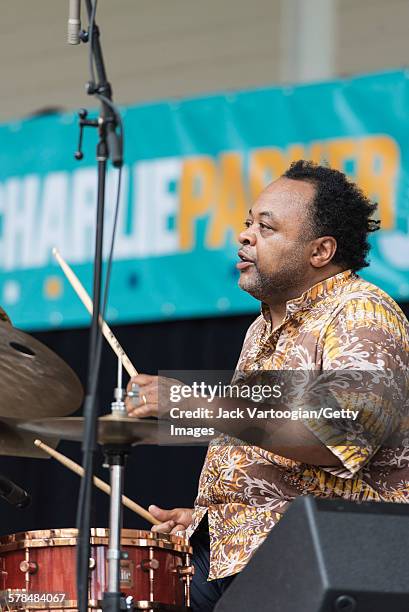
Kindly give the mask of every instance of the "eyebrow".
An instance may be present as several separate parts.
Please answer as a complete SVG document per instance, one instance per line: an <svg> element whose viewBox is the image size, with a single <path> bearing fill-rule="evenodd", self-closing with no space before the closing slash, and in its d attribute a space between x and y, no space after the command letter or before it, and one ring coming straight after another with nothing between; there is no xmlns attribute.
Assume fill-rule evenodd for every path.
<svg viewBox="0 0 409 612"><path fill-rule="evenodd" d="M277 221L277 217L270 211L263 211L258 214L259 217L266 217L273 221ZM251 216L253 216L253 213L251 209L248 210L250 211L248 211Z"/></svg>

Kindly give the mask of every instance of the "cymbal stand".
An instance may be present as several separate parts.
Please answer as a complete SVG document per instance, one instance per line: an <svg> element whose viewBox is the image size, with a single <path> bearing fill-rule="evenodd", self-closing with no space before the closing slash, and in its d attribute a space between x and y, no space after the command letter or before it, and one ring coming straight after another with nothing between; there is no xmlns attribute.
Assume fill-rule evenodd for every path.
<svg viewBox="0 0 409 612"><path fill-rule="evenodd" d="M114 400L111 404L111 409L112 415L121 416L127 416L127 413L124 400L126 394L125 390L122 385L122 378L123 368L121 359L118 356L117 382L117 386L114 390Z"/></svg>
<svg viewBox="0 0 409 612"><path fill-rule="evenodd" d="M126 601L120 590L120 576L121 560L124 556L121 550L121 532L123 523L122 500L126 459L130 452L130 444L110 444L104 445L103 450L105 459L104 466L109 468L111 489L109 519L109 542L107 555L108 565L108 579L107 590L103 596L102 612L115 612L128 609L132 606L131 602ZM117 386L114 391L114 401L111 405L112 414L122 415L126 412L124 400L125 392L122 386L122 363L118 359L118 369Z"/></svg>
<svg viewBox="0 0 409 612"><path fill-rule="evenodd" d="M109 467L111 489L109 519L109 542L107 555L108 565L108 576L107 591L104 592L102 608L104 612L117 612L120 610L126 610L129 606L120 590L120 577L121 559L124 558L121 548L121 532L123 523L122 502L124 475L126 460L130 452L130 445L124 445L116 444L114 445L105 445L103 448L105 459L104 465Z"/></svg>

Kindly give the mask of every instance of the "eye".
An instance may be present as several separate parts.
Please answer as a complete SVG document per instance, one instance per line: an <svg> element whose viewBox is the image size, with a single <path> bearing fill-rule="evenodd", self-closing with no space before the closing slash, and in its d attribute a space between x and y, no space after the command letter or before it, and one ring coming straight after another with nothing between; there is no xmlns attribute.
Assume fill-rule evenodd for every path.
<svg viewBox="0 0 409 612"><path fill-rule="evenodd" d="M259 228L263 230L274 230L271 227L261 222L259 223L258 224ZM244 226L247 228L251 227L253 225L254 221L248 219L244 222Z"/></svg>

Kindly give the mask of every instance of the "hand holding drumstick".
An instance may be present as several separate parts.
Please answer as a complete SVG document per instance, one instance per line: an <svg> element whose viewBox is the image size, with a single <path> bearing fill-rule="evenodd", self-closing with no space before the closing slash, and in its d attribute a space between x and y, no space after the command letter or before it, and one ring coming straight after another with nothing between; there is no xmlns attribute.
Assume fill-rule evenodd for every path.
<svg viewBox="0 0 409 612"><path fill-rule="evenodd" d="M148 510L160 520L160 524L152 526L152 531L157 532L176 534L179 534L187 529L192 522L193 516L193 508L183 508L163 509L151 504Z"/></svg>
<svg viewBox="0 0 409 612"><path fill-rule="evenodd" d="M149 506L149 512L138 504L130 499L126 496L122 494L122 501L123 505L131 510L152 524L153 524L152 531L166 533L176 534L185 531L192 521L193 509L185 508L177 508L170 510L165 510L153 505ZM37 439L34 444L73 472L82 477L84 472L83 468L75 462ZM104 492L110 495L111 489L109 485L94 475L94 485Z"/></svg>
<svg viewBox="0 0 409 612"><path fill-rule="evenodd" d="M101 317L100 322L102 333L121 362L131 378L127 390L136 397L126 399L129 416L147 416L151 415L158 416L158 378L153 376L139 374L122 347L105 321ZM193 510L188 508L177 508L170 510L166 510L150 505L151 513L123 495L122 500L124 505L153 524L153 531L159 531L167 533L174 533L183 531L191 524ZM93 311L93 302L80 281L71 268L65 261L58 250L54 247L53 254L71 285L91 315ZM80 476L83 476L83 468L60 453L44 444L40 440L36 440L35 444ZM110 495L110 488L108 484L94 476L94 485ZM135 389L140 387L144 389L139 406L134 403L138 399ZM149 405L146 394L149 390L150 400Z"/></svg>

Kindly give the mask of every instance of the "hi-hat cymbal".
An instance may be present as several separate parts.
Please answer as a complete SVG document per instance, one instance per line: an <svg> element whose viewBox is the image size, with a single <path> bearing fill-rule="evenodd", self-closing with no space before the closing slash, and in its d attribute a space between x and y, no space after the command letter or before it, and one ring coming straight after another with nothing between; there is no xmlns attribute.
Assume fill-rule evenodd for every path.
<svg viewBox="0 0 409 612"><path fill-rule="evenodd" d="M10 456L47 459L48 457L41 449L34 445L34 441L37 435L27 431L17 429L18 421L14 420L3 419L0 423L0 456ZM58 444L59 440L54 438L45 443L55 448Z"/></svg>
<svg viewBox="0 0 409 612"><path fill-rule="evenodd" d="M63 416L73 413L80 406L83 396L83 392L81 384L75 373L63 360L47 347L29 335L13 327L5 321L0 321L0 370L1 374L0 405L0 420L4 417L27 420L33 418L52 416Z"/></svg>
<svg viewBox="0 0 409 612"><path fill-rule="evenodd" d="M97 439L99 444L162 445L193 445L202 444L207 441L202 437L198 438L191 436L172 436L170 430L170 423L163 421L144 419L140 419L133 417L121 417L110 414L98 418L98 430ZM53 418L37 419L29 422L19 423L19 428L41 435L60 438L66 440L79 441L83 440L84 425L85 421L83 417L65 417L61 418Z"/></svg>

